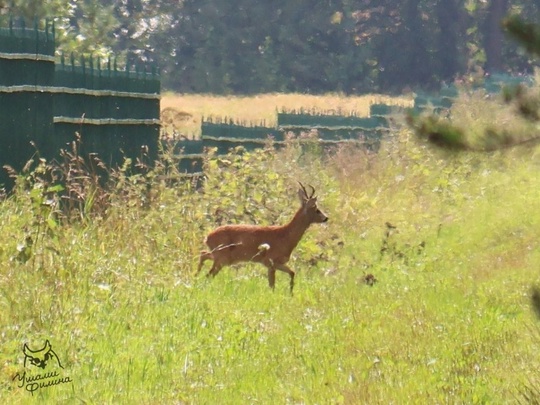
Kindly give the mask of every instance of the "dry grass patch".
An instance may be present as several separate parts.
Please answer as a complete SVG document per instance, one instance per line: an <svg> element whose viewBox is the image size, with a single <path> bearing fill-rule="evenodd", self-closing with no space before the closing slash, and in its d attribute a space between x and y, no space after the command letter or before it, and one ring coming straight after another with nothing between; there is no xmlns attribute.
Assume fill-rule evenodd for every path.
<svg viewBox="0 0 540 405"><path fill-rule="evenodd" d="M201 117L227 117L239 122L254 123L272 127L276 125L276 110L301 110L346 114L354 113L363 116L368 116L370 105L378 103L403 106L412 106L412 99L405 97L393 97L378 95L346 96L338 94L323 95L291 94L265 94L250 96L231 96L197 95L166 93L162 96L161 103L162 118L164 125L163 131L167 135L171 135L175 130L177 134L192 138L200 137Z"/></svg>

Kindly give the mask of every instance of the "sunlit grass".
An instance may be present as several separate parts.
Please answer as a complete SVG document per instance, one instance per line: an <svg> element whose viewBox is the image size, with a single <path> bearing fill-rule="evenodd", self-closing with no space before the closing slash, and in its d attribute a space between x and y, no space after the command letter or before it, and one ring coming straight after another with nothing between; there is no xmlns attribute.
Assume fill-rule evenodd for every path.
<svg viewBox="0 0 540 405"><path fill-rule="evenodd" d="M0 202L0 225L2 229L0 287L0 397L6 403L296 403L383 403L506 403L516 401L524 385L538 380L538 331L529 301L531 286L540 283L538 248L540 180L536 150L519 150L488 154L445 155L415 141L407 130L401 130L384 142L378 154L342 149L331 155L308 152L293 141L281 151L266 150L207 161L205 188L196 191L183 184L168 186L155 177L150 194L133 179L113 195L106 214L51 229L37 229L42 213L25 192ZM288 221L297 209L297 180L316 187L320 206L331 219L326 225L313 225L298 246L289 264L297 273L294 296L289 295L287 275L278 274L274 293L268 288L264 268L254 264L225 269L213 280L194 276L198 252L203 246L204 235L219 222L273 224ZM73 383L45 388L31 395L11 380L23 368L22 343L38 347L49 338ZM42 235L29 261L17 255L27 235ZM365 282L369 273L377 279L372 287Z"/></svg>
<svg viewBox="0 0 540 405"><path fill-rule="evenodd" d="M170 135L175 131L185 136L198 138L200 135L201 119L210 117L227 118L249 125L250 124L262 125L273 127L277 125L277 111L286 110L301 110L347 114L353 113L362 116L369 116L369 108L371 104L380 103L403 106L412 106L412 99L407 97L391 97L379 95L347 96L336 94L320 96L301 94L265 94L243 97L233 96L195 95L185 94L165 93L161 100L161 110L166 113L162 117L164 125L163 132Z"/></svg>

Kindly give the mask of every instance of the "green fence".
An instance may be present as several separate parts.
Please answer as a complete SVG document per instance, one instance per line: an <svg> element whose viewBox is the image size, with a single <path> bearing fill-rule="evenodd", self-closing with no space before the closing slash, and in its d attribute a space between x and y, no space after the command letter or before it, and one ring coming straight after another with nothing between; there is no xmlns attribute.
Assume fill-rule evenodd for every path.
<svg viewBox="0 0 540 405"><path fill-rule="evenodd" d="M182 175L186 177L201 176L203 173L203 162L205 154L204 146L202 140L193 140L184 139L176 141L169 141L163 140L162 145L163 149L167 150L169 149L174 155L176 160L178 160L177 168Z"/></svg>
<svg viewBox="0 0 540 405"><path fill-rule="evenodd" d="M381 126L385 126L386 122L381 120L377 117L367 117L348 116L324 114L317 114L298 112L278 112L278 127L282 129L291 129L334 128L355 128L361 130L370 130L377 129Z"/></svg>
<svg viewBox="0 0 540 405"><path fill-rule="evenodd" d="M381 104L375 104L370 107L370 117L360 117L353 113L348 115L329 114L312 112L278 112L278 127L283 130L299 135L306 132L315 132L318 140L322 145L333 145L345 142L350 142L362 145L372 150L378 149L381 139L389 130L389 117L396 112L397 107L393 107Z"/></svg>
<svg viewBox="0 0 540 405"><path fill-rule="evenodd" d="M454 84L442 86L437 94L432 94L418 93L414 100L414 109L417 113L427 108L432 109L434 113L441 113L451 108L455 99L459 94L459 89ZM529 75L524 75L518 76L506 74L493 74L481 79L469 86L473 90L482 90L490 94L500 93L506 87L519 85L530 86L534 83L534 77Z"/></svg>
<svg viewBox="0 0 540 405"><path fill-rule="evenodd" d="M58 152L74 139L76 131L81 135L81 153L85 156L96 152L104 162L112 166L121 163L124 157L138 157L144 145L152 159L157 158L160 122L160 79L156 71L142 68L119 70L115 63L83 58L76 60L72 55L67 62L63 56L58 64L55 59L54 26L46 22L45 29L39 30L36 25L30 28L10 20L7 28L0 28L0 166L9 165L19 170L38 149L41 155L50 159L58 156ZM3 169L0 173L0 184L9 184L6 173Z"/></svg>
<svg viewBox="0 0 540 405"><path fill-rule="evenodd" d="M77 64L72 57L67 65L62 57L62 63L55 66L55 90L54 117L55 137L60 143L72 139L75 131L80 132L83 138L82 153L97 153L108 164L113 166L122 160L123 156L138 156L142 145L149 146L151 158L155 159L157 155L157 145L159 137L159 100L160 84L156 72L132 71L127 70L121 71L109 64L102 70L99 59L94 67L94 60L81 59Z"/></svg>
<svg viewBox="0 0 540 405"><path fill-rule="evenodd" d="M203 155L208 148L215 148L218 155L225 154L239 146L248 151L263 147L270 142L276 146L284 145L286 134L292 133L298 135L298 140L308 147L315 142L325 149L339 144L347 143L368 148L375 151L378 147L381 139L389 130L389 116L396 113L396 107L379 104L373 104L370 109L370 117L360 117L353 114L347 115L327 114L301 111L297 112L277 112L277 119L278 124L275 128L262 125L241 123L228 119L203 119L201 126L201 140L179 140L174 147L174 152L181 158L180 168L186 175L201 174Z"/></svg>
<svg viewBox="0 0 540 405"><path fill-rule="evenodd" d="M258 125L252 125L250 126L225 120L217 120L217 123L212 120L203 120L201 126L202 141L205 148L217 148L217 154L225 154L231 149L240 146L249 151L258 148L264 147L264 145L270 141L278 143L282 143L284 139L283 131L275 128L266 127Z"/></svg>

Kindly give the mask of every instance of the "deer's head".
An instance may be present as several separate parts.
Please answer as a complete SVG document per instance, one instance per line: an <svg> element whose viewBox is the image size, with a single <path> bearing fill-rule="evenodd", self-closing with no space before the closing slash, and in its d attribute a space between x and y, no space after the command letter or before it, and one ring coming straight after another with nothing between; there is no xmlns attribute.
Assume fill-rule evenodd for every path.
<svg viewBox="0 0 540 405"><path fill-rule="evenodd" d="M308 194L304 186L299 182L300 188L298 192L302 207L302 211L303 213L309 221L309 223L323 223L328 221L328 217L317 207L317 197L313 194L315 194L315 190L313 186L309 186L311 189L311 194Z"/></svg>

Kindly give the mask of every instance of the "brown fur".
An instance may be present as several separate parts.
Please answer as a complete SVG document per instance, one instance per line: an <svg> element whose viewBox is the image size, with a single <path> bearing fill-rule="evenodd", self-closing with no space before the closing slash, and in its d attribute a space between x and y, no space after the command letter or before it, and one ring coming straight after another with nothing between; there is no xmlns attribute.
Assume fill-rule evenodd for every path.
<svg viewBox="0 0 540 405"><path fill-rule="evenodd" d="M277 269L290 275L290 290L293 290L295 273L286 265L293 251L309 226L313 223L320 223L328 221L328 217L317 208L317 197L313 196L315 191L313 187L309 197L304 187L300 184L299 194L301 202L301 206L293 218L288 224L280 226L234 225L227 225L219 227L210 233L205 241L210 250L201 252L197 274L200 272L206 260L213 260L213 265L207 276L216 276L223 266L244 262L257 262L267 266L269 287L274 288L275 282L275 273Z"/></svg>

